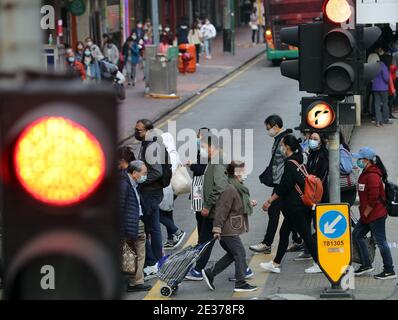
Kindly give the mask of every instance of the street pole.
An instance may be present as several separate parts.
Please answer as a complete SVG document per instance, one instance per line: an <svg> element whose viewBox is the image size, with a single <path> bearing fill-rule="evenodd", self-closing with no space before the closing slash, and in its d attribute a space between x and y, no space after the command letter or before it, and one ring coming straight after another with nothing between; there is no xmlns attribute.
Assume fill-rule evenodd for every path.
<svg viewBox="0 0 398 320"><path fill-rule="evenodd" d="M232 54L234 57L235 53L235 16L235 0L231 0L231 21L231 48Z"/></svg>
<svg viewBox="0 0 398 320"><path fill-rule="evenodd" d="M159 15L158 4L158 0L152 0L151 4L152 12L152 23L153 29L154 45L157 46L159 45Z"/></svg>
<svg viewBox="0 0 398 320"><path fill-rule="evenodd" d="M16 73L22 70L43 70L42 56L43 33L41 29L40 18L41 0L0 0L0 71L5 72Z"/></svg>
<svg viewBox="0 0 398 320"><path fill-rule="evenodd" d="M341 203L340 188L340 149L339 151L340 146L339 125L338 126L338 130L334 133L329 136L329 185L330 203Z"/></svg>

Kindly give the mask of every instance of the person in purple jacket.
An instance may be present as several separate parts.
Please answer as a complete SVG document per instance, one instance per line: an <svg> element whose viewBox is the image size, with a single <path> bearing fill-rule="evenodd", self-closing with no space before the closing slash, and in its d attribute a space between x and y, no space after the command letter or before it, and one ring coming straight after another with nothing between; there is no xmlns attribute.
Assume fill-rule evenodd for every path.
<svg viewBox="0 0 398 320"><path fill-rule="evenodd" d="M374 79L372 85L372 89L375 99L376 126L379 127L385 124L392 124L392 122L389 118L388 92L389 76L390 78L389 70L382 55L380 58L380 71Z"/></svg>

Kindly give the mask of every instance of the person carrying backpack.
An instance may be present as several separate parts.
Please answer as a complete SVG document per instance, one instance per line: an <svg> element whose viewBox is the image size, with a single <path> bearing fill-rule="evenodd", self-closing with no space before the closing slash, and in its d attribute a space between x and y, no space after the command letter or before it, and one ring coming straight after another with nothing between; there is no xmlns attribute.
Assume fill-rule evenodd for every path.
<svg viewBox="0 0 398 320"><path fill-rule="evenodd" d="M311 235L311 230L308 221L310 207L320 201L322 193L309 192L315 189L310 187L312 182L322 191L322 184L320 180L314 176L308 176L303 163L303 159L302 150L299 141L292 135L287 135L282 139L281 151L286 157L284 169L280 184L276 188L274 194L267 200L262 209L267 210L271 207L272 203L280 198L282 199L282 212L284 216L284 220L280 230L280 238L277 253L273 261L260 264L260 267L267 271L277 273L281 273L280 264L288 248L291 230L296 230L304 242L314 261L314 265L304 271L307 273L320 273L322 272L317 263L318 261L316 244Z"/></svg>
<svg viewBox="0 0 398 320"><path fill-rule="evenodd" d="M271 155L271 159L268 166L260 176L260 182L268 187L272 187L274 194L276 188L280 183L283 173L286 158L280 149L282 143L282 139L287 135L293 132L291 129L283 129L283 121L281 117L277 115L270 115L265 119L264 123L268 136L274 139ZM277 200L273 204L268 211L269 218L266 233L262 242L250 246L249 249L257 253L271 254L271 247L278 227L280 214L282 205L281 201Z"/></svg>
<svg viewBox="0 0 398 320"><path fill-rule="evenodd" d="M367 147L363 147L352 157L357 159L357 166L363 170L358 180L358 190L360 203L359 207L360 215L360 219L354 228L352 236L357 246L362 265L355 271L355 275L358 276L375 271L370 261L365 236L371 232L380 251L383 260L384 270L380 273L374 276L377 279L395 279L396 275L394 269L391 253L386 237L386 222L387 216L385 187L383 182L387 182L387 171L380 158L373 149Z"/></svg>
<svg viewBox="0 0 398 320"><path fill-rule="evenodd" d="M162 237L160 223L159 205L163 198L163 188L170 184L171 176L171 165L169 165L168 153L162 142L161 137L156 135L153 124L149 119L142 119L137 121L135 128L135 138L142 143L137 159L144 161L148 169L147 180L140 185L140 190L143 200L144 214L143 218L147 235L150 235L150 242L147 241L145 266L144 273L147 280L155 276L158 270L157 263L163 256Z"/></svg>

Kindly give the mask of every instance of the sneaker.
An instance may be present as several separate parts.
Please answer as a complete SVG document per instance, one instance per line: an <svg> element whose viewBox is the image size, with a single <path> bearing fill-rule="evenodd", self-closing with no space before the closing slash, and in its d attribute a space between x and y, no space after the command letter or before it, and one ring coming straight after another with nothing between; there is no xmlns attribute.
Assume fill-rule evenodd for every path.
<svg viewBox="0 0 398 320"><path fill-rule="evenodd" d="M298 261L311 260L312 258L312 256L308 253L303 252L301 253L295 258L294 257L294 261Z"/></svg>
<svg viewBox="0 0 398 320"><path fill-rule="evenodd" d="M237 286L235 286L234 291L235 292L250 292L258 290L256 286L253 286L247 283L243 284L245 285Z"/></svg>
<svg viewBox="0 0 398 320"><path fill-rule="evenodd" d="M148 291L152 289L152 286L144 284L140 284L138 285L133 285L135 286L128 285L127 290L127 292L137 292Z"/></svg>
<svg viewBox="0 0 398 320"><path fill-rule="evenodd" d="M269 262L260 263L260 267L267 271L273 272L276 273L280 273L281 271L280 267L274 264L273 261L269 261Z"/></svg>
<svg viewBox="0 0 398 320"><path fill-rule="evenodd" d="M253 271L248 267L245 271L245 279L249 279L253 277L254 275ZM234 282L236 281L236 278L235 277L231 277L230 276L229 281Z"/></svg>
<svg viewBox="0 0 398 320"><path fill-rule="evenodd" d="M312 267L305 269L305 273L309 274L322 273L322 271L318 265L314 263Z"/></svg>
<svg viewBox="0 0 398 320"><path fill-rule="evenodd" d="M266 244L262 243L257 243L259 244L252 245L248 248L251 250L255 252L260 253L270 254L271 252L271 246L267 246Z"/></svg>
<svg viewBox="0 0 398 320"><path fill-rule="evenodd" d="M198 281L202 281L203 279L202 273L197 271L193 268L187 273L186 278L187 280Z"/></svg>
<svg viewBox="0 0 398 320"><path fill-rule="evenodd" d="M377 279L384 280L391 279L395 279L397 277L394 271L392 272L387 272L383 271L383 272L374 276Z"/></svg>
<svg viewBox="0 0 398 320"><path fill-rule="evenodd" d="M389 117L390 120L397 120L398 118L391 114Z"/></svg>
<svg viewBox="0 0 398 320"><path fill-rule="evenodd" d="M304 250L304 246L302 242L301 244L294 243L289 247L288 246L287 252L297 252L302 251Z"/></svg>
<svg viewBox="0 0 398 320"><path fill-rule="evenodd" d="M374 268L371 266L363 266L361 265L358 269L354 271L355 276L359 276L374 271Z"/></svg>
<svg viewBox="0 0 398 320"><path fill-rule="evenodd" d="M213 283L214 279L213 275L212 275L210 270L206 270L204 269L203 268L202 273L203 278L210 289L210 290L214 291L215 289L215 287Z"/></svg>
<svg viewBox="0 0 398 320"><path fill-rule="evenodd" d="M167 240L163 245L164 250L173 250L175 248L174 241L172 240Z"/></svg>
<svg viewBox="0 0 398 320"><path fill-rule="evenodd" d="M383 123L385 124L393 124L393 121L392 120L388 120Z"/></svg>
<svg viewBox="0 0 398 320"><path fill-rule="evenodd" d="M174 237L174 247L178 247L181 244L185 237L186 234L187 233L181 230L180 230L176 232L173 237Z"/></svg>

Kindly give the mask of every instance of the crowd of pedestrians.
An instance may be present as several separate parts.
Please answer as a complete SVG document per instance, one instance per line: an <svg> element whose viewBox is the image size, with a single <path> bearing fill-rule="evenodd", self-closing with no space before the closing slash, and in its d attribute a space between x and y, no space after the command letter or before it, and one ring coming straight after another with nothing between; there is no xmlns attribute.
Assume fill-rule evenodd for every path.
<svg viewBox="0 0 398 320"><path fill-rule="evenodd" d="M282 117L271 114L264 123L267 134L274 139L269 166L260 176L260 182L273 189L271 195L262 205L262 210L268 214L268 224L264 240L248 248L256 253L271 254L280 215L284 217L279 233L279 242L274 260L259 264L264 271L278 273L283 270L282 262L286 252L299 252L295 260L313 260L313 265L304 272L310 274L322 272L318 264L316 244L315 203L329 203L328 181L329 177L329 155L327 138L317 132L312 132L300 138L295 137L291 129L284 129ZM250 198L250 191L245 184L247 176L244 162L235 160L229 163L224 163L225 154L218 139L209 128L202 127L197 134L197 157L185 164L192 172L191 206L196 216L199 245L208 244L206 249L186 276L186 280L197 281L204 280L211 290L215 290L214 279L231 264L235 263L235 276L229 279L235 282L234 292L257 290L247 281L254 275L247 263L245 249L239 236L249 231L249 220L257 201ZM135 152L128 146L122 148L119 154L121 177L121 204L122 230L127 243L135 250L141 250L137 255L137 275L129 277L128 291L138 291L151 289L143 281L156 277L159 267L159 263L167 250L175 250L179 248L186 233L176 225L173 216L173 204L176 197L168 184L181 163L173 138L169 133L158 135L151 121L143 119L136 122L135 137L141 144L139 151ZM384 264L383 272L375 275L375 279L392 279L396 277L386 237L385 225L387 214L384 184L387 180L387 171L374 150L365 147L353 155L341 134L340 156L341 198L353 205L358 191L360 204L360 221L354 225L353 237L362 263L355 272L357 276L373 271L365 239L366 234L371 231L381 252ZM318 201L309 205L303 198L308 175L317 180L323 192L317 195ZM225 253L211 268L208 263L215 243L212 239L218 240ZM154 144L163 156L172 160L166 164L152 162L152 153ZM167 241L162 243L161 223L166 227ZM362 174L355 179L353 173L362 169ZM167 206L161 204L166 197L170 199ZM345 180L353 180L350 184ZM353 164L353 159L359 160Z"/></svg>

